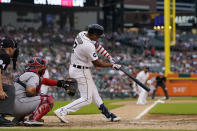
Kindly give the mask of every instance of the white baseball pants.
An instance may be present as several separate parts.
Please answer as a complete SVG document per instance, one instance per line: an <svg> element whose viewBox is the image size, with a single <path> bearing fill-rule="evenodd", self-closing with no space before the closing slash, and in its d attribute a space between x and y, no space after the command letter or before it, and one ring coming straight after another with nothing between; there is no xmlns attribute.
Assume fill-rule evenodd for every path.
<svg viewBox="0 0 197 131"><path fill-rule="evenodd" d="M68 114L72 112L75 112L81 108L87 105L91 104L92 100L94 104L99 108L102 103L103 105L103 102L100 96L99 95L97 88L92 78L91 70L89 69L80 69L76 68L71 65L69 69L69 74L71 78L75 78L77 80L78 84L78 89L80 93L80 98L67 105L63 107L61 107L65 112L66 110L66 114Z"/></svg>
<svg viewBox="0 0 197 131"><path fill-rule="evenodd" d="M137 87L139 91L139 96L137 102L137 104L143 104L141 105L146 104L147 104L147 99L146 101L148 94L148 92L142 88L142 87L138 85Z"/></svg>

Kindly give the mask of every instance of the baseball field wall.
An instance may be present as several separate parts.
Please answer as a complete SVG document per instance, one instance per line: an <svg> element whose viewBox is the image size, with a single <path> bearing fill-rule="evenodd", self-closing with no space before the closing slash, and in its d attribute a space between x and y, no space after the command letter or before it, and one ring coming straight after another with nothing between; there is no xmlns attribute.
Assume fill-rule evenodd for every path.
<svg viewBox="0 0 197 131"><path fill-rule="evenodd" d="M166 85L169 96L197 96L197 74L170 74L172 75L168 75L166 83ZM156 94L156 96L164 96L164 94L161 88L158 88ZM157 76L159 74L151 74L151 77ZM155 82L154 83L155 85Z"/></svg>

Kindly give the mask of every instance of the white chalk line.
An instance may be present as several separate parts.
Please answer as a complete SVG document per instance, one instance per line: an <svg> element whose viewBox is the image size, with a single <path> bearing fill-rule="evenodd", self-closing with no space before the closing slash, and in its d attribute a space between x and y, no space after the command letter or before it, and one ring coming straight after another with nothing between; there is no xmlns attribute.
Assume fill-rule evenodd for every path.
<svg viewBox="0 0 197 131"><path fill-rule="evenodd" d="M157 104L159 103L163 103L165 102L161 100L166 98L164 97L161 98L156 101L151 105L148 107L133 120L138 120L150 110Z"/></svg>

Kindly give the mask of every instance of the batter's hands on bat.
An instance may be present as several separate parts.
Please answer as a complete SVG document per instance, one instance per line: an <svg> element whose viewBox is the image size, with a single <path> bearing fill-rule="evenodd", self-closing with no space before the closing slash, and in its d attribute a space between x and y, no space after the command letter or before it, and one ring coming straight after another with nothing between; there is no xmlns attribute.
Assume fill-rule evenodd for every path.
<svg viewBox="0 0 197 131"><path fill-rule="evenodd" d="M112 68L118 70L119 70L122 66L118 64L113 64Z"/></svg>
<svg viewBox="0 0 197 131"><path fill-rule="evenodd" d="M116 63L114 58L110 57L109 60L111 64L115 64Z"/></svg>

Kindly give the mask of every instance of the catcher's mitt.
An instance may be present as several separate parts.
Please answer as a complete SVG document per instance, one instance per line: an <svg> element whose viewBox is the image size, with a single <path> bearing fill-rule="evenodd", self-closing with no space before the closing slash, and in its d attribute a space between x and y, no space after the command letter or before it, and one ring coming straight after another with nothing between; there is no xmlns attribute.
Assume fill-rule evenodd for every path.
<svg viewBox="0 0 197 131"><path fill-rule="evenodd" d="M67 94L71 96L74 96L78 87L77 80L73 78L68 78L65 80L59 80L57 84L58 87L60 87L64 88Z"/></svg>

